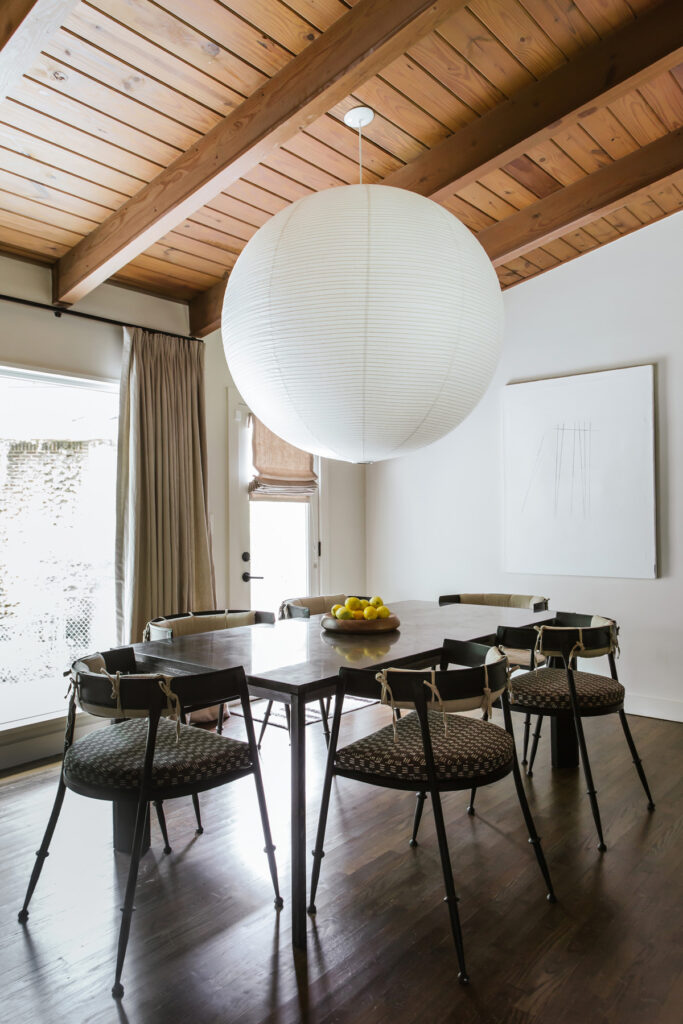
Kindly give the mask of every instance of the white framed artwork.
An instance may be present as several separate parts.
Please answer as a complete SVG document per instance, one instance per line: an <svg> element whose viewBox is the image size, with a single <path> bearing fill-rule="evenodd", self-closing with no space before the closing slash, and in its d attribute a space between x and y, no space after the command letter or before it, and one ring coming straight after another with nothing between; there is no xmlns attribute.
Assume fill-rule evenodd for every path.
<svg viewBox="0 0 683 1024"><path fill-rule="evenodd" d="M504 526L504 569L509 573L634 578L653 578L657 576L656 555L654 430L654 366L648 365L507 385L503 392Z"/></svg>

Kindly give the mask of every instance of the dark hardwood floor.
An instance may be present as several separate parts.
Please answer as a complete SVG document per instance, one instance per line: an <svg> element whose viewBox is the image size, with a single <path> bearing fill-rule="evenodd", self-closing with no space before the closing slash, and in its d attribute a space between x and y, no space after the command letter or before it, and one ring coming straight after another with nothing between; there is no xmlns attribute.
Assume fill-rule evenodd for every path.
<svg viewBox="0 0 683 1024"><path fill-rule="evenodd" d="M25 928L15 919L54 795L57 767L38 768L0 781L0 1018L13 1024L79 1022L282 1024L406 1024L454 1021L463 1024L679 1024L683 1016L681 879L683 875L682 725L645 718L630 719L658 808L650 815L616 716L585 722L608 849L599 855L584 782L578 772L549 770L549 736L543 738L528 792L560 902L550 906L526 834L510 777L478 793L476 817L466 815L467 794L448 794L443 800L472 985L459 986L431 811L426 804L419 848L408 847L413 808L413 795L338 780L334 788L315 920L309 921L309 956L292 955L288 906L288 746L285 732L270 728L263 743L264 776L286 906L279 916L274 908L251 778L202 796L205 835L195 838L189 798L166 805L173 854L165 858L156 821L152 826L153 849L143 858L124 977L126 994L119 1008L110 997L127 857L111 852L111 806L69 794ZM309 726L309 837L312 850L324 760L322 728ZM374 707L344 717L342 743L387 721L387 710ZM243 721L232 718L228 730L241 736Z"/></svg>

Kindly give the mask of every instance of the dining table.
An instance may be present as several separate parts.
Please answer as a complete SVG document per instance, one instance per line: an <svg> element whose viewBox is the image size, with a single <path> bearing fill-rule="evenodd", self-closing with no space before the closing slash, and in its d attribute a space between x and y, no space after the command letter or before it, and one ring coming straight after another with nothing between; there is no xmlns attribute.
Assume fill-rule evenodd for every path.
<svg viewBox="0 0 683 1024"><path fill-rule="evenodd" d="M395 631L355 634L330 632L321 627L321 616L280 620L272 624L261 624L134 644L136 658L153 670L191 674L243 666L252 696L289 704L291 781L291 881L290 898L293 946L298 949L306 948L306 778L305 705L333 695L340 667L371 669L437 664L444 639L492 642L498 626L531 626L552 620L553 612L535 612L525 609L459 604L441 606L429 601L412 600L393 603L391 608L401 622ZM553 732L553 763L576 763L571 737ZM121 820L114 844L121 850L130 842L129 825Z"/></svg>

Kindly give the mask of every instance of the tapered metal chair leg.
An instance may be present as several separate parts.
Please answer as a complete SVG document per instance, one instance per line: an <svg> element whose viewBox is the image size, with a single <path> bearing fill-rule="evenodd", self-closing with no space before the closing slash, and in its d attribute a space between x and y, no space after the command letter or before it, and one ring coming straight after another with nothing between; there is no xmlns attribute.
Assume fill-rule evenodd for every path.
<svg viewBox="0 0 683 1024"><path fill-rule="evenodd" d="M330 734L328 718L328 712L325 700L320 698L319 704L323 729L325 737L326 745L329 746Z"/></svg>
<svg viewBox="0 0 683 1024"><path fill-rule="evenodd" d="M259 734L257 743L257 747L260 749L263 736L267 727L272 709L273 705L273 701L272 700L268 702Z"/></svg>
<svg viewBox="0 0 683 1024"><path fill-rule="evenodd" d="M477 790L476 786L472 788L470 796L470 802L467 809L468 814L472 816L475 814L474 803L475 798Z"/></svg>
<svg viewBox="0 0 683 1024"><path fill-rule="evenodd" d="M426 798L426 792L421 791L416 794L416 803L414 815L413 829L412 836L409 842L410 847L415 847L418 845L417 836L422 815L424 803Z"/></svg>
<svg viewBox="0 0 683 1024"><path fill-rule="evenodd" d="M600 816L595 787L594 786L590 764L583 729L581 717L575 711L574 719L582 765L588 793L595 824L599 840L598 849L603 852L607 849L604 841Z"/></svg>
<svg viewBox="0 0 683 1024"><path fill-rule="evenodd" d="M526 773L528 777L532 777L533 773L533 767L535 760L541 733L541 728L543 719L543 715L539 714L537 718L536 727L534 732L528 768Z"/></svg>
<svg viewBox="0 0 683 1024"><path fill-rule="evenodd" d="M523 740L523 756L521 762L522 765L527 766L527 759L529 739L531 720L531 713L527 712L525 716Z"/></svg>
<svg viewBox="0 0 683 1024"><path fill-rule="evenodd" d="M124 903L122 910L122 920L119 935L115 980L112 990L112 996L118 1000L124 995L124 988L121 982L121 978L130 930L138 871L147 817L149 812L149 803L141 798L138 804L129 871Z"/></svg>
<svg viewBox="0 0 683 1024"><path fill-rule="evenodd" d="M469 980L465 963L464 948L457 904L458 900L455 889L439 792L435 789L432 793L432 806L442 866L446 895L452 931L459 963L459 979L463 984L467 984Z"/></svg>
<svg viewBox="0 0 683 1024"><path fill-rule="evenodd" d="M276 860L275 859L275 849L272 839L262 779L258 763L254 764L254 777L265 843L264 851L267 856L274 892L274 904L277 909L282 908L284 902L280 894Z"/></svg>
<svg viewBox="0 0 683 1024"><path fill-rule="evenodd" d="M633 739L624 710L620 709L619 715L623 730L639 777L642 784L648 800L648 810L654 810L655 806L638 752Z"/></svg>
<svg viewBox="0 0 683 1024"><path fill-rule="evenodd" d="M159 800L153 802L156 810L160 828L164 842L164 854L168 855L172 852L172 848L170 847L166 823L165 816L163 809L163 801Z"/></svg>
<svg viewBox="0 0 683 1024"><path fill-rule="evenodd" d="M41 873L44 862L49 854L49 848L60 813L66 789L62 774L60 775L57 792L46 830L40 847L36 854L36 858L22 908L18 915L18 921L23 924L27 921L29 916L28 907Z"/></svg>
<svg viewBox="0 0 683 1024"><path fill-rule="evenodd" d="M217 734L222 734L223 730L224 718L225 706L223 703L219 705L218 716L217 722L216 729Z"/></svg>
<svg viewBox="0 0 683 1024"><path fill-rule="evenodd" d="M541 841L536 830L535 824L528 803L516 755L513 762L513 775L518 798L529 836L529 841L533 846L536 857L547 888L547 898L549 902L556 902L552 881L541 845Z"/></svg>
<svg viewBox="0 0 683 1024"><path fill-rule="evenodd" d="M307 912L313 916L316 912L315 899L320 872L321 862L324 855L324 842L331 791L333 773L331 765L327 765L322 794L320 813L313 856L313 866L311 879L310 900Z"/></svg>
<svg viewBox="0 0 683 1024"><path fill-rule="evenodd" d="M192 796L192 800L196 819L197 823L197 827L195 831L197 835L203 834L203 828L201 820L199 797L195 792Z"/></svg>

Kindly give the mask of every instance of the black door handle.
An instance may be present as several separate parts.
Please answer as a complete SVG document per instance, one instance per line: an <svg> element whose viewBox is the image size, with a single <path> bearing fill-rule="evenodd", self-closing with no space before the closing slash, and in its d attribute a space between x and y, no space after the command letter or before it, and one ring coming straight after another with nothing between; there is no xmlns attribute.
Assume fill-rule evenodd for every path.
<svg viewBox="0 0 683 1024"><path fill-rule="evenodd" d="M242 578L243 582L247 583L253 579L263 579L263 576L257 576L251 575L248 571L242 572Z"/></svg>

